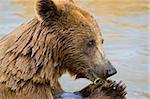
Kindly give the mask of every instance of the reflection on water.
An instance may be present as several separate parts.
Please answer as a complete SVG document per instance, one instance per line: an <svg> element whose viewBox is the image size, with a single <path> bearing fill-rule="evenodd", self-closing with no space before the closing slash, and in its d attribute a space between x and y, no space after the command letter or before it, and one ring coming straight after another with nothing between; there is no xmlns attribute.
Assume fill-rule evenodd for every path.
<svg viewBox="0 0 150 99"><path fill-rule="evenodd" d="M100 25L101 30L105 39L105 43L104 47L106 51L106 53L109 58L118 70L118 74L117 75L113 77L113 79L120 80L122 80L127 84L128 88L128 98L131 99L149 99L150 97L150 79L148 82L148 78L150 78L150 72L148 66L149 65L148 58L150 49L148 47L149 32L148 31L149 27L148 26L148 17L150 14L148 11L150 8L150 1L148 0L77 0L75 1L85 9L93 14L97 19ZM11 31L20 24L31 18L34 14L34 10L33 7L35 0L0 0L0 35L3 35L10 32ZM71 80L69 83L62 84L65 86L70 86L65 89L71 91L73 90L71 89L75 90L89 82L83 81L75 82ZM78 88L71 86L74 84L78 84ZM63 82L69 79L67 78L63 78L62 82Z"/></svg>

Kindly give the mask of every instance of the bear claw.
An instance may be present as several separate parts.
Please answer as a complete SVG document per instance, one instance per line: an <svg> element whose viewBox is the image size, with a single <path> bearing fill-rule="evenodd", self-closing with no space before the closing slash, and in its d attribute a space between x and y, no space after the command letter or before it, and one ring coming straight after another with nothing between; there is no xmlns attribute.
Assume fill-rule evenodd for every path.
<svg viewBox="0 0 150 99"><path fill-rule="evenodd" d="M86 96L85 99L106 99L104 98L109 99L126 99L126 96L127 92L125 91L126 87L124 83L121 81L117 83L116 81L108 80L107 79L103 85L96 86L94 85L89 85L86 89L86 91L81 91L84 92L83 94L81 93L83 96L86 92L90 93L89 96Z"/></svg>

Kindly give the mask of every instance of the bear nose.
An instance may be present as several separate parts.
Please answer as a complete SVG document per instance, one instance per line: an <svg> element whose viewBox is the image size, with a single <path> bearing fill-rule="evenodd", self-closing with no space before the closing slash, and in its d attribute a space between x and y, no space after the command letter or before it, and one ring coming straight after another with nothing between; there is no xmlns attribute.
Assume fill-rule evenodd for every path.
<svg viewBox="0 0 150 99"><path fill-rule="evenodd" d="M106 78L107 78L117 73L117 70L115 68L111 68L111 69L106 70Z"/></svg>

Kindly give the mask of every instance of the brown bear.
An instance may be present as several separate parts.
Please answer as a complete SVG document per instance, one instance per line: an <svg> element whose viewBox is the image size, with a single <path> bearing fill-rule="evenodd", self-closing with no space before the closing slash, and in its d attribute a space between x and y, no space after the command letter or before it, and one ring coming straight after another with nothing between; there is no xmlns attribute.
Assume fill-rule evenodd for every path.
<svg viewBox="0 0 150 99"><path fill-rule="evenodd" d="M66 72L68 72L72 75L76 75L76 78L86 78L91 81L96 85L100 83L101 81L106 79L116 73L116 69L114 68L106 57L103 50L102 45L104 41L96 21L91 15L77 6L75 4L72 0L38 0L35 7L36 13L36 17L24 24L20 26L11 33L7 35L0 40L0 99L52 99L54 95L63 91L58 81L59 77ZM86 91L83 92L86 93Z"/></svg>

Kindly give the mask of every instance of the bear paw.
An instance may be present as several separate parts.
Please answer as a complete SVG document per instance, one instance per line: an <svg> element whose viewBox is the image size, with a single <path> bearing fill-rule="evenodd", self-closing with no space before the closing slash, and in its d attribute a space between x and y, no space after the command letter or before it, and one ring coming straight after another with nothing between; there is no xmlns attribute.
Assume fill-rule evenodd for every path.
<svg viewBox="0 0 150 99"><path fill-rule="evenodd" d="M118 83L114 82L116 81L107 80L103 85L96 86L92 84L80 91L81 95L84 97L86 98L84 99L126 99L126 96L127 92L125 91L126 87L125 84L121 83L123 82L121 81Z"/></svg>
<svg viewBox="0 0 150 99"><path fill-rule="evenodd" d="M100 91L105 95L108 96L114 97L118 97L120 99L121 98L125 98L125 97L127 93L126 90L125 92L126 87L124 83L123 84L121 80L119 83L117 83L114 81L108 80L106 84L105 86L104 84L104 88L103 86ZM98 92L98 89L94 90L96 91L97 90Z"/></svg>

